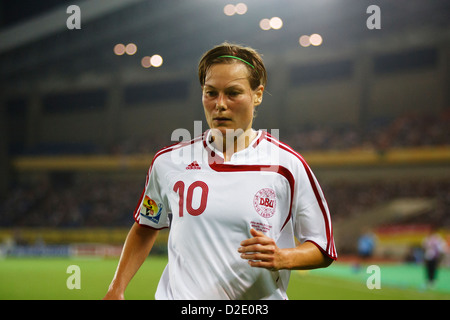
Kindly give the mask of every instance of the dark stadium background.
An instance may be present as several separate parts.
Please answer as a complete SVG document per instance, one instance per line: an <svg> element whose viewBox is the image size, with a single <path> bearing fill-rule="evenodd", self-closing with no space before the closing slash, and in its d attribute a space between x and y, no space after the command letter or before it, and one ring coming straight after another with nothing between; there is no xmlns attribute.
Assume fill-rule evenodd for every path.
<svg viewBox="0 0 450 320"><path fill-rule="evenodd" d="M224 1L220 0L166 0L44 1L0 1L0 206L0 252L4 257L90 255L116 257L132 220L132 213L143 187L147 170L155 150L172 143L171 134L176 128L186 128L194 135L194 121L204 120L196 71L198 60L204 51L227 40L253 47L262 53L268 70L269 78L265 96L254 123L255 127L268 130L279 129L280 137L305 157L321 183L331 211L337 248L341 261L354 261L356 253L356 239L364 231L374 232L378 239L375 257L379 261L421 261L421 240L433 226L450 242L450 2L443 0L375 1L339 0L335 1L263 0ZM66 20L71 16L65 11L72 3L81 9L81 29L68 30ZM369 29L366 23L371 14L365 11L371 4L381 8L381 29ZM260 20L278 17L284 22L280 29L262 30ZM115 45L135 43L137 49L134 54L115 55ZM246 14L225 15L224 6L246 3ZM162 66L144 68L142 58L160 54L163 60ZM321 45L300 46L299 37L320 34ZM165 232L159 240L153 253L165 253ZM447 257L442 264L450 265Z"/></svg>

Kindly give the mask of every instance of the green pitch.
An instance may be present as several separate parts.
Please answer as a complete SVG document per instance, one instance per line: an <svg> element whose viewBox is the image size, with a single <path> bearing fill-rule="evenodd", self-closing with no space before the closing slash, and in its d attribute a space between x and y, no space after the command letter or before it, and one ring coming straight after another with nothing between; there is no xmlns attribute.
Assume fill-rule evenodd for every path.
<svg viewBox="0 0 450 320"><path fill-rule="evenodd" d="M33 258L10 258L0 260L0 299L39 299L43 300L50 299L101 299L104 295L115 271L117 264L117 259L95 259ZM358 274L352 271L351 266L344 264L334 263L330 268L305 272L292 272L288 293L290 300L305 299L361 299L365 300L382 299L450 299L450 269L441 269L439 273L439 282L434 290L423 290L423 271L421 266L399 265L380 265L381 271L381 289L367 289L366 282L368 275L363 268ZM163 257L152 256L144 264L130 284L126 292L126 299L153 299L156 287L167 260ZM80 269L80 289L67 289L67 279L74 274L66 272L69 265L77 265Z"/></svg>

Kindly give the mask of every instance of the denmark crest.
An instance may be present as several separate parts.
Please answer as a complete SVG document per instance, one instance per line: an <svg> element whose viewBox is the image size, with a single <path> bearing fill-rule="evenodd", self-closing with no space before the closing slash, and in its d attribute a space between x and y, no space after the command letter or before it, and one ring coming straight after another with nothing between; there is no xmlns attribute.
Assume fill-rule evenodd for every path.
<svg viewBox="0 0 450 320"><path fill-rule="evenodd" d="M253 200L253 204L256 211L259 215L265 218L269 218L273 216L275 212L276 206L276 194L274 190L270 188L265 188L258 191L255 195Z"/></svg>

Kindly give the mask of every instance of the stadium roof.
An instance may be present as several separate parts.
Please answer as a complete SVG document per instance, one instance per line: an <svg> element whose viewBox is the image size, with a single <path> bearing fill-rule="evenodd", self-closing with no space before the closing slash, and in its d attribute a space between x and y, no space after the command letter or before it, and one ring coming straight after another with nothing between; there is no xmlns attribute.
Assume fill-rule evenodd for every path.
<svg viewBox="0 0 450 320"><path fill-rule="evenodd" d="M85 72L115 72L123 68L141 68L142 57L157 54L163 58L165 69L194 68L201 54L214 45L227 41L245 44L258 49L267 56L275 56L281 52L294 52L299 55L315 54L310 50L305 50L299 43L299 37L303 35L320 34L323 40L320 50L334 50L341 47L350 46L372 39L389 38L418 44L430 41L449 42L450 2L446 0L381 0L377 1L359 0L239 0L245 4L245 10L228 16L224 11L227 4L235 6L239 1L223 0L95 0L73 1L40 0L36 1L2 1L0 39L0 82L28 78L37 79L44 75L54 74L58 75L77 74ZM370 15L366 11L369 6L376 3L381 9L381 30L368 30L366 20ZM81 12L81 29L69 30L65 23L70 14L65 11L70 4L79 5ZM137 49L135 54L119 56L113 53L115 45L134 43ZM263 30L260 24L262 19L280 17L283 26L278 29Z"/></svg>

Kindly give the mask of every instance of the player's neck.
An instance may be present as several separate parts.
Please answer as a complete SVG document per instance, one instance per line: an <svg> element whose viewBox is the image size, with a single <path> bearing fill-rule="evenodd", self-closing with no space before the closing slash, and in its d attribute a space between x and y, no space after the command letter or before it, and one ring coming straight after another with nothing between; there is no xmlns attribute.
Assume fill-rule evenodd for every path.
<svg viewBox="0 0 450 320"><path fill-rule="evenodd" d="M257 136L257 132L251 128L245 131L239 130L227 130L226 134L216 133L215 135L213 131L213 143L218 150L222 151L224 158L225 162L229 161L234 153L241 151L247 148Z"/></svg>

